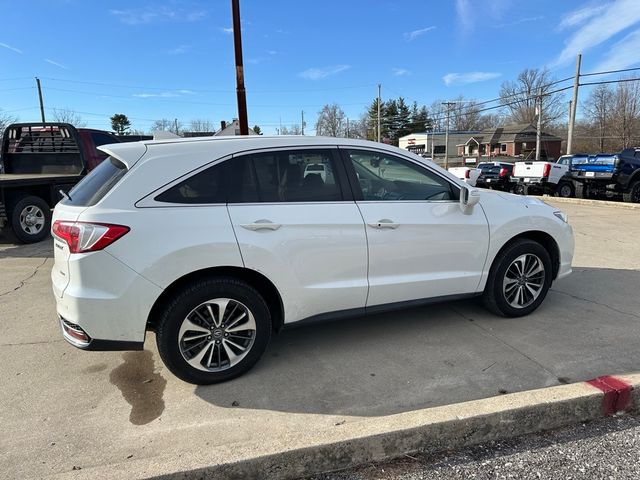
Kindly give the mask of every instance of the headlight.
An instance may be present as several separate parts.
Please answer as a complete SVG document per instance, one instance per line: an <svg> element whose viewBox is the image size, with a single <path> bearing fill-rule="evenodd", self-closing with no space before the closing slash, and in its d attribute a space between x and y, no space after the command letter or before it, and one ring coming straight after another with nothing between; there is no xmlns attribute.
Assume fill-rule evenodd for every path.
<svg viewBox="0 0 640 480"><path fill-rule="evenodd" d="M563 222L568 223L568 215L561 211L554 211L553 214L558 218L563 221Z"/></svg>

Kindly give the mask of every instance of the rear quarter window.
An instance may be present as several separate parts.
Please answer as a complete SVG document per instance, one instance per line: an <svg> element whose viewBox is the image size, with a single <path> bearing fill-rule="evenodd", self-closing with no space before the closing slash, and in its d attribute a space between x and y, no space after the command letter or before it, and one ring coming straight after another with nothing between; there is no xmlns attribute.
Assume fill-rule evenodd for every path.
<svg viewBox="0 0 640 480"><path fill-rule="evenodd" d="M61 203L74 206L92 206L99 202L119 181L128 171L126 165L120 160L110 157L101 163L76 185L68 194L70 198L64 198Z"/></svg>

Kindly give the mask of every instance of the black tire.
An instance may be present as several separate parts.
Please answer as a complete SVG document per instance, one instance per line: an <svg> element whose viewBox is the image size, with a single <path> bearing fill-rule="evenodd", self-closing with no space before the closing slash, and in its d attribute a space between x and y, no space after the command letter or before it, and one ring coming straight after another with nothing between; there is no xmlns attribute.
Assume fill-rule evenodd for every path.
<svg viewBox="0 0 640 480"><path fill-rule="evenodd" d="M524 195L525 193L525 189L524 185L518 183L518 184L515 185L513 191L514 193L520 195Z"/></svg>
<svg viewBox="0 0 640 480"><path fill-rule="evenodd" d="M585 185L586 184L580 182L576 182L575 187L575 197L577 198L586 199L590 198L590 191L589 187Z"/></svg>
<svg viewBox="0 0 640 480"><path fill-rule="evenodd" d="M575 189L572 183L568 182L563 182L557 185L556 192L555 192L557 196L564 198L571 198L575 196Z"/></svg>
<svg viewBox="0 0 640 480"><path fill-rule="evenodd" d="M157 325L156 336L158 349L163 362L175 376L187 382L202 385L223 382L244 374L253 367L265 351L270 339L272 329L270 312L262 296L248 284L232 278L221 277L199 280L189 285L179 292L165 304ZM179 347L179 334L182 323L194 309L205 302L219 298L227 298L240 303L248 309L255 320L254 339L245 357L236 364L221 371L203 371L188 363ZM203 350L215 347L211 345Z"/></svg>
<svg viewBox="0 0 640 480"><path fill-rule="evenodd" d="M628 189L623 192L623 198L624 202L633 203L640 203L640 181L638 180L631 183Z"/></svg>
<svg viewBox="0 0 640 480"><path fill-rule="evenodd" d="M527 315L537 309L544 299L552 283L552 264L550 256L546 249L537 242L526 239L518 239L507 245L498 255L492 265L482 299L485 307L495 314L507 317L518 317ZM544 267L544 277L541 282L541 288L537 297L528 305L517 308L511 305L506 298L504 291L503 284L507 270L517 258L526 254L534 255L540 260Z"/></svg>
<svg viewBox="0 0 640 480"><path fill-rule="evenodd" d="M50 234L52 213L51 208L44 199L36 196L26 196L18 199L13 206L11 213L10 223L13 231L18 240L24 243L35 243L43 240ZM37 224L30 225L32 217Z"/></svg>

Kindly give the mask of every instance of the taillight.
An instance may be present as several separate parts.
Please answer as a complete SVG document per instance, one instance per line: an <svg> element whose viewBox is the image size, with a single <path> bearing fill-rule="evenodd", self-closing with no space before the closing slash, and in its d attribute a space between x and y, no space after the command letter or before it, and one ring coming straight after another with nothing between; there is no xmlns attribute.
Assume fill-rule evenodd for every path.
<svg viewBox="0 0 640 480"><path fill-rule="evenodd" d="M52 227L52 234L66 242L71 253L81 253L97 251L105 248L130 231L130 228L125 226L100 223L74 222L56 220Z"/></svg>
<svg viewBox="0 0 640 480"><path fill-rule="evenodd" d="M465 178L468 179L470 178L470 169L467 169L465 172Z"/></svg>
<svg viewBox="0 0 640 480"><path fill-rule="evenodd" d="M506 168L501 168L499 173L499 177L504 177L508 175L508 169Z"/></svg>
<svg viewBox="0 0 640 480"><path fill-rule="evenodd" d="M551 164L548 164L548 163L544 165L543 173L543 177L548 177L550 173L551 168Z"/></svg>

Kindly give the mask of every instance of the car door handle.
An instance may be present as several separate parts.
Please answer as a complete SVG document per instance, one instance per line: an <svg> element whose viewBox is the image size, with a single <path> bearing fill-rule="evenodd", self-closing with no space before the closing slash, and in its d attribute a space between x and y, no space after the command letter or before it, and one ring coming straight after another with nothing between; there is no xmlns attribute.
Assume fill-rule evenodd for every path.
<svg viewBox="0 0 640 480"><path fill-rule="evenodd" d="M388 229L394 229L398 227L399 225L398 223L394 223L392 220L386 219L382 219L378 221L373 223L368 223L369 226L373 228L383 229L387 228Z"/></svg>
<svg viewBox="0 0 640 480"><path fill-rule="evenodd" d="M265 219L260 219L262 220L257 220L253 223L247 224L241 224L240 226L248 230L254 231L263 230L276 230L280 228L282 224L277 224Z"/></svg>

